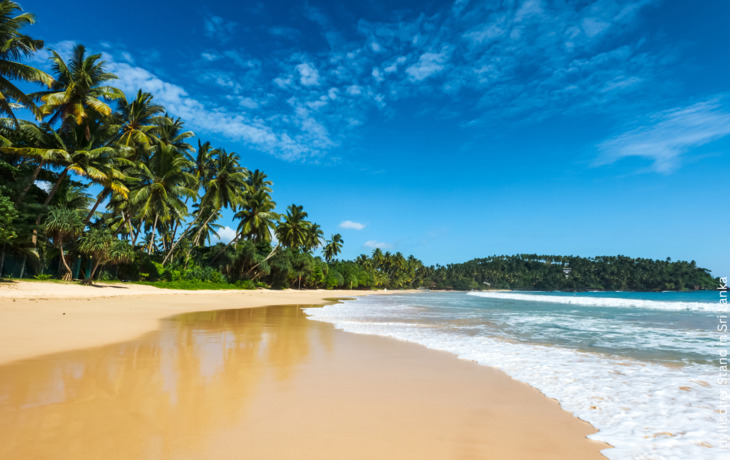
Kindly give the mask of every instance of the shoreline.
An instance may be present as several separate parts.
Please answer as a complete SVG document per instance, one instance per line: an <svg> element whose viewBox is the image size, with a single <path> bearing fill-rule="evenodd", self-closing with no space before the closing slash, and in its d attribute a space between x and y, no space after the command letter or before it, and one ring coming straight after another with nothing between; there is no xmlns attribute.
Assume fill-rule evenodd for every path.
<svg viewBox="0 0 730 460"><path fill-rule="evenodd" d="M470 441L458 441L459 447L506 458L521 458L530 453L540 452L540 457L560 458L566 451L581 452L581 458L605 458L598 452L611 446L587 439L596 429L587 422L562 409L559 403L528 384L515 380L498 369L459 359L452 354L389 338L366 336L335 330L332 325L305 319L302 325L334 338L337 344L315 354L320 358L296 368L308 378L294 378L284 393L267 391L249 401L247 410L270 419L271 407L276 407L278 423L286 425L296 418L300 407L307 407L314 414L321 410L333 417L344 417L337 410L345 404L354 409L341 421L371 432L374 439L386 439L393 434L363 426L362 420L380 423L379 412L418 414L411 421L425 433L436 425L455 439L465 434L438 418L446 417L469 433ZM94 353L139 342L160 332L165 324L186 313L253 308L263 313L273 310L254 307L292 308L275 305L318 305L330 303L336 298L408 292L404 291L174 291L148 287L119 291L113 287L100 287L88 297L78 296L78 290L96 289L69 284L69 289L59 289L57 284L31 282L14 290L0 289L0 369L8 372L4 376L23 374L12 370ZM429 445L434 442L443 450L443 440L433 441L434 432L428 438L411 428L408 437ZM334 442L333 458L354 448L341 442ZM398 447L404 458L417 458L408 452L429 452L411 443L411 451ZM385 392L367 395L373 390L358 380L366 381ZM526 438L539 440L534 447L521 445ZM310 350L322 346L310 343L294 347ZM322 356L333 353L337 357L336 366ZM331 399L339 401L332 408L321 409ZM284 341L289 340L286 328L278 332ZM290 398L292 407L282 407L282 399ZM216 452L216 443L208 445L209 452ZM227 433L213 435L231 441ZM343 432L344 439L352 439L353 433ZM438 410L441 415L429 415L431 410ZM387 394L387 405L379 400ZM273 458L261 450L262 458ZM332 423L326 416L320 423ZM483 430L476 432L473 426L481 426ZM463 426L465 417L471 421Z"/></svg>
<svg viewBox="0 0 730 460"><path fill-rule="evenodd" d="M0 283L0 365L44 355L112 344L129 340L158 329L161 320L184 313L230 309L253 308L277 305L320 305L331 303L331 299L393 293L390 291L304 290L174 290L134 284L124 285L100 283L92 287L71 283L59 283L15 281Z"/></svg>

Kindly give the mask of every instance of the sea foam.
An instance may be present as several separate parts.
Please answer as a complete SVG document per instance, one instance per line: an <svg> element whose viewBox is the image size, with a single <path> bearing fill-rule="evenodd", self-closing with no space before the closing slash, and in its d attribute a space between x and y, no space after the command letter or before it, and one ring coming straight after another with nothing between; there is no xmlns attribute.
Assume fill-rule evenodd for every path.
<svg viewBox="0 0 730 460"><path fill-rule="evenodd" d="M537 388L547 396L558 400L564 409L589 422L600 431L588 437L614 446L601 452L611 459L725 459L728 452L720 447L720 415L717 411L719 388L716 384L716 370L713 366L700 364L675 367L558 347L509 342L484 335L466 333L453 325L438 327L432 323L419 324L415 319L424 313L422 308L413 306L417 299L398 295L398 303L384 299L360 299L339 304L305 310L312 319L332 323L339 329L349 332L390 337L453 353L458 357L501 369L514 378Z"/></svg>
<svg viewBox="0 0 730 460"><path fill-rule="evenodd" d="M588 307L642 308L655 310L678 311L682 310L697 311L706 311L710 312L721 311L717 303L648 300L627 298L609 297L566 296L543 294L530 294L510 292L470 292L469 295L487 298L533 302L542 302L566 304Z"/></svg>

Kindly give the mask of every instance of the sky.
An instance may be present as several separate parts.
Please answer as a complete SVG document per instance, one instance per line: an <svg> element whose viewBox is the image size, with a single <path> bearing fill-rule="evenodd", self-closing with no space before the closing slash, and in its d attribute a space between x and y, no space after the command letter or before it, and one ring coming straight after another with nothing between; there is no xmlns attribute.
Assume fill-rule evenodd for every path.
<svg viewBox="0 0 730 460"><path fill-rule="evenodd" d="M238 153L244 167L263 170L274 183L273 196L281 213L291 203L300 204L328 235L340 232L345 242L341 257L350 259L375 248L417 256L427 264L448 264L493 255L527 253L588 256L611 255L694 261L721 277L730 273L727 213L730 134L730 62L728 58L730 2L584 0L299 2L295 1L125 1L122 9L117 2L22 0L19 4L38 19L26 32L65 56L77 42L93 53L102 53L109 69L121 78L114 84L132 97L139 88L150 93L202 140ZM226 212L220 237L230 239L236 224ZM45 51L33 59L39 67L48 66Z"/></svg>

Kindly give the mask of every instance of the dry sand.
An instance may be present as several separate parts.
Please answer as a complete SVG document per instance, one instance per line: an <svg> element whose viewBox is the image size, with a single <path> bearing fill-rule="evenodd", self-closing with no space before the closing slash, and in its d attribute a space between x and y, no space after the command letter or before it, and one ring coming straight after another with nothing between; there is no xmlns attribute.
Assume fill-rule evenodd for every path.
<svg viewBox="0 0 730 460"><path fill-rule="evenodd" d="M17 283L12 290L0 285L0 364L0 425L0 458L54 458L287 459L291 458L350 459L392 458L396 459L459 458L529 459L602 458L598 452L607 446L584 438L596 429L561 409L556 402L499 371L457 359L451 355L391 339L350 334L335 330L332 325L308 320L297 306L182 314L186 312L228 309L276 304L320 304L328 298L353 296L351 291L303 291L169 292L141 286L93 288L104 295L87 301L86 288L48 283Z"/></svg>

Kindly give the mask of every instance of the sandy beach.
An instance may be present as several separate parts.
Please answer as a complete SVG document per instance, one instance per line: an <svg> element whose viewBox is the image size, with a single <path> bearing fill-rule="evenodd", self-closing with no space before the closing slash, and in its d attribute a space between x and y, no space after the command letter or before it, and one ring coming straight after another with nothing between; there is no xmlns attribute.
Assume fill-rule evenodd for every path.
<svg viewBox="0 0 730 460"><path fill-rule="evenodd" d="M0 284L0 429L7 441L0 449L1 458L500 458L603 458L598 452L608 446L584 438L596 429L561 409L556 402L497 370L456 359L453 355L386 338L357 335L335 330L332 325L307 319L299 306L321 304L332 298L368 294L361 291L168 291L145 286L110 285L90 288L56 283L13 282Z"/></svg>

